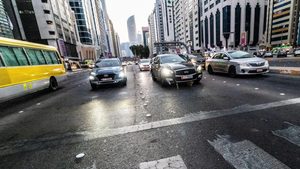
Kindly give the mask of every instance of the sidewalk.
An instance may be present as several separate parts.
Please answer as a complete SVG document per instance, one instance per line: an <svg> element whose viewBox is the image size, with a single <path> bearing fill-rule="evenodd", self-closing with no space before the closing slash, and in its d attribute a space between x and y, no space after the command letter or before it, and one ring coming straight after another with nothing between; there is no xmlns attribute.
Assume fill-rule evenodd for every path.
<svg viewBox="0 0 300 169"><path fill-rule="evenodd" d="M271 65L270 70L271 73L284 74L299 76L300 76L300 67L282 67L272 66Z"/></svg>
<svg viewBox="0 0 300 169"><path fill-rule="evenodd" d="M90 69L78 69L71 71L69 70L66 72L67 76L71 76L79 73L88 72L92 70Z"/></svg>

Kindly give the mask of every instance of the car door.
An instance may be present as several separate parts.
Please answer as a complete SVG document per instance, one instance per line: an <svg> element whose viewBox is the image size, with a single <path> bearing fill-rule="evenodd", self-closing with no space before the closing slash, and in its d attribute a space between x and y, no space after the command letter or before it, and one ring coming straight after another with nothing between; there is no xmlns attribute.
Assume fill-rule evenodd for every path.
<svg viewBox="0 0 300 169"><path fill-rule="evenodd" d="M212 58L210 66L211 65L213 69L213 71L219 72L220 71L220 67L221 59L220 61L221 55L221 53L219 53L215 54Z"/></svg>
<svg viewBox="0 0 300 169"><path fill-rule="evenodd" d="M224 57L230 58L227 54L223 53L221 53L219 57L219 66L220 72L228 73L229 61L230 63L230 61L226 59L225 61Z"/></svg>

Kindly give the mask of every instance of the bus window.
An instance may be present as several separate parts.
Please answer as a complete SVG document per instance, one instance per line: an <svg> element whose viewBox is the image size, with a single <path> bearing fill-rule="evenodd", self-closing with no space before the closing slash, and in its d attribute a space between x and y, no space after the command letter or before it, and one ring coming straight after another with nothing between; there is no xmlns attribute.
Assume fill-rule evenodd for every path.
<svg viewBox="0 0 300 169"><path fill-rule="evenodd" d="M15 53L15 57L16 56L18 61L21 66L29 65L29 63L24 52L22 48L13 48L13 52Z"/></svg>
<svg viewBox="0 0 300 169"><path fill-rule="evenodd" d="M26 49L27 53L32 65L39 65L40 64L38 58L36 56L35 51L30 49Z"/></svg>
<svg viewBox="0 0 300 169"><path fill-rule="evenodd" d="M39 50L35 50L34 49L36 56L41 64L45 64L49 63L47 59L46 57L45 59L41 51Z"/></svg>
<svg viewBox="0 0 300 169"><path fill-rule="evenodd" d="M4 61L4 62L6 65L7 66L19 66L19 64L16 58L14 53L11 48L7 47L0 46L0 51L3 57Z"/></svg>
<svg viewBox="0 0 300 169"><path fill-rule="evenodd" d="M2 60L2 54L0 52L0 67L4 67L3 61Z"/></svg>
<svg viewBox="0 0 300 169"><path fill-rule="evenodd" d="M50 55L52 59L55 64L59 64L60 63L55 52L49 52Z"/></svg>
<svg viewBox="0 0 300 169"><path fill-rule="evenodd" d="M44 57L45 57L48 64L53 64L54 63L51 58L51 57L48 52L44 51L43 54L44 52Z"/></svg>

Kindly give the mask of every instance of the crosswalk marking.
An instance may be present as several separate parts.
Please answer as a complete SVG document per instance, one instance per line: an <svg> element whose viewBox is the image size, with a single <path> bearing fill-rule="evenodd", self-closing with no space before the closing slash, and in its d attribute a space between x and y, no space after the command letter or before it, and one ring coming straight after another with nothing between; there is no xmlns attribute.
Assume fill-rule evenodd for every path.
<svg viewBox="0 0 300 169"><path fill-rule="evenodd" d="M154 161L140 163L140 169L187 169L186 165L185 165L183 160L182 159L180 155L176 155L178 156L175 156L158 160Z"/></svg>
<svg viewBox="0 0 300 169"><path fill-rule="evenodd" d="M232 142L229 140L230 136L218 136L218 138L212 141L208 140L209 144L213 146L216 151L223 156L224 159L237 169L289 169L289 167L282 163L272 156L263 150L258 147L253 143L247 140L242 141L238 142Z"/></svg>
<svg viewBox="0 0 300 169"><path fill-rule="evenodd" d="M273 134L286 140L300 147L300 127L287 122L286 122L289 126L288 128L280 130L272 131Z"/></svg>

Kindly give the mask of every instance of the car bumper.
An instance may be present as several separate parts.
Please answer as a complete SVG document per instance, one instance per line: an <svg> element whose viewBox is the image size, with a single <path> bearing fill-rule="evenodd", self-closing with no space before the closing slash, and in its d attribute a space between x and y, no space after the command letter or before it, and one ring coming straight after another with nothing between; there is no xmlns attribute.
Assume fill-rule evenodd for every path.
<svg viewBox="0 0 300 169"><path fill-rule="evenodd" d="M150 70L150 67L140 67L140 70Z"/></svg>
<svg viewBox="0 0 300 169"><path fill-rule="evenodd" d="M99 80L90 80L90 83L96 85L101 85L114 84L118 84L122 82L124 82L128 79L126 78L122 78L124 79L120 79L108 80L103 81Z"/></svg>
<svg viewBox="0 0 300 169"><path fill-rule="evenodd" d="M169 85L181 83L193 82L199 80L201 80L203 75L201 74L203 73L195 73L197 74L193 74L193 78L187 79L182 79L182 76L178 75L174 77L165 77L165 80Z"/></svg>
<svg viewBox="0 0 300 169"><path fill-rule="evenodd" d="M268 66L264 66L262 67L240 67L239 71L238 69L236 73L238 75L254 75L261 74L265 74L269 72L269 68Z"/></svg>

